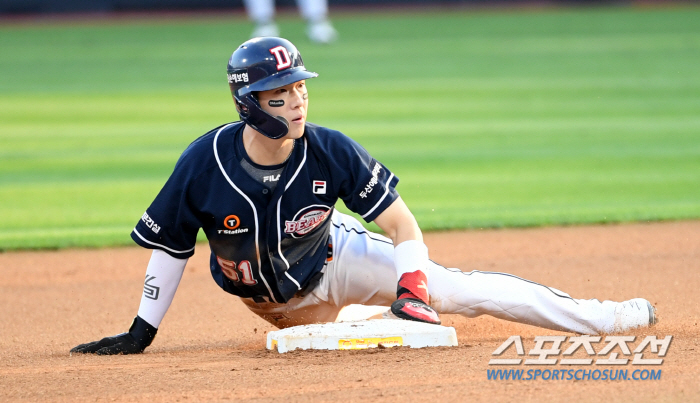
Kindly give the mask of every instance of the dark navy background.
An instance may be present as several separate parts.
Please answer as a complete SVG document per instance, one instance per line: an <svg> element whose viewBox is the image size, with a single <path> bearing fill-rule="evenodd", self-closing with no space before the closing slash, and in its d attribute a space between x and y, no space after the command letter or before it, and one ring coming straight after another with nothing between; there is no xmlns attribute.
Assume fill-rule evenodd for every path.
<svg viewBox="0 0 700 403"><path fill-rule="evenodd" d="M169 11L208 10L243 10L243 0L0 0L0 14L70 13L94 12ZM411 5L441 6L448 5L484 5L503 4L536 3L531 0L407 0L329 0L329 6L355 6L390 5L397 6L410 4ZM632 1L594 0L553 0L546 3L575 4L623 4L632 3ZM296 0L276 0L275 5L283 7L296 7ZM654 0L646 0L647 4Z"/></svg>

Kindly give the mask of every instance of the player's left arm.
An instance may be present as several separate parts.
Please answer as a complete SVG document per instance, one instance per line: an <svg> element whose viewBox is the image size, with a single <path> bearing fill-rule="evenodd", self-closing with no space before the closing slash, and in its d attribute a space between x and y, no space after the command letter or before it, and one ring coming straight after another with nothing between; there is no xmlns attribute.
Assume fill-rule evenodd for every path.
<svg viewBox="0 0 700 403"><path fill-rule="evenodd" d="M406 241L410 241L414 240L423 243L422 233L415 218L401 197L398 197L392 204L376 217L374 221L387 235L393 242L397 246Z"/></svg>
<svg viewBox="0 0 700 403"><path fill-rule="evenodd" d="M437 324L441 323L436 311L429 306L430 300L428 289L427 267L429 263L428 250L423 241L422 233L415 218L402 199L398 197L391 205L375 218L374 222L391 238L395 245L394 258L398 281L397 290L397 300L392 305L391 309L394 314L404 319L414 320Z"/></svg>

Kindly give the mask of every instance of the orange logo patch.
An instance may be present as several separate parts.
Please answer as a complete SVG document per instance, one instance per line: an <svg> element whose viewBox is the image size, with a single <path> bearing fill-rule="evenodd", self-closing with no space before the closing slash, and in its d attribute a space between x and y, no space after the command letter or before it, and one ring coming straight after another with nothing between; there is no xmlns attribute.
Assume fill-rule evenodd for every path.
<svg viewBox="0 0 700 403"><path fill-rule="evenodd" d="M234 215L228 215L224 220L224 226L228 229L233 230L239 227L240 223L240 220L238 216Z"/></svg>

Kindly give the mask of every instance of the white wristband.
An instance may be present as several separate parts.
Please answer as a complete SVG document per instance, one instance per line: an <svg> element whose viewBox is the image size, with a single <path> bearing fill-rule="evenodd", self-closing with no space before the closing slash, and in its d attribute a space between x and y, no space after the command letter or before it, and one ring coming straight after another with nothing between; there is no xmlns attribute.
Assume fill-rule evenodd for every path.
<svg viewBox="0 0 700 403"><path fill-rule="evenodd" d="M404 273L413 272L417 270L421 270L428 277L429 274L427 268L429 260L427 247L423 242L416 240L408 240L410 241L405 241L394 248L394 259L396 271L399 279Z"/></svg>
<svg viewBox="0 0 700 403"><path fill-rule="evenodd" d="M175 258L163 251L158 249L154 249L147 268L143 292L138 312L138 315L152 326L158 328L173 299L182 276L188 259L181 259Z"/></svg>

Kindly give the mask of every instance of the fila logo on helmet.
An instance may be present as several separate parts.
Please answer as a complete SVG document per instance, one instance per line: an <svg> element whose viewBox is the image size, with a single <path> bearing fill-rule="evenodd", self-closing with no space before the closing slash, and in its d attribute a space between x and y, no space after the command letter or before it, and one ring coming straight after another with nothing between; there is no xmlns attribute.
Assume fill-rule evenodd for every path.
<svg viewBox="0 0 700 403"><path fill-rule="evenodd" d="M285 47L280 45L269 50L271 54L273 54L277 62L277 66L276 67L278 71L287 68L291 66L291 59L287 50Z"/></svg>

